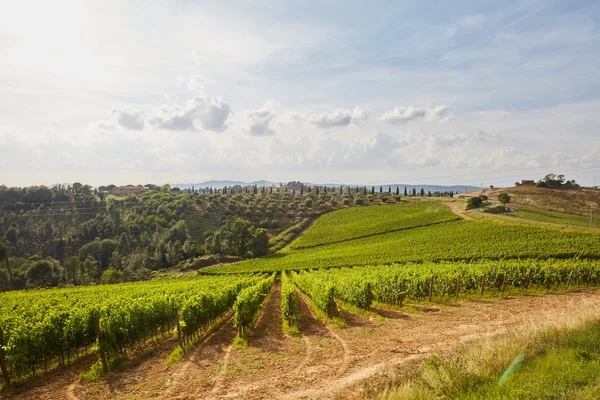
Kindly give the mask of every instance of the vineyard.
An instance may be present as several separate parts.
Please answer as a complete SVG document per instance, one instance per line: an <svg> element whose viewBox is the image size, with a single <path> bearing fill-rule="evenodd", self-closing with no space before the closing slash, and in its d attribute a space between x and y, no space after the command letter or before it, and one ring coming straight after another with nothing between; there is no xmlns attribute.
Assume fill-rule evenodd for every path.
<svg viewBox="0 0 600 400"><path fill-rule="evenodd" d="M481 221L460 221L443 205L430 202L349 208L324 215L301 236L284 249L263 257L201 269L199 275L132 283L45 290L15 291L0 294L0 363L2 367L2 384L17 382L51 369L61 368L90 353L94 363L88 375L98 370L100 378L117 363L163 342L166 338L178 339L176 350L183 357L205 338L210 329L228 321L235 348L246 347L259 320L266 312L260 312L275 294L279 325L288 336L302 336L307 314L303 307L313 308L319 318L336 327L345 326L342 314L350 309L372 315L382 310L396 310L406 304L517 294L527 291L559 291L600 286L600 235L589 232ZM307 225L308 220L283 232L274 245L281 248Z"/></svg>
<svg viewBox="0 0 600 400"><path fill-rule="evenodd" d="M243 261L238 263L207 268L202 272L209 274L222 274L345 267L414 262L465 261L489 259L493 260L510 259L567 259L575 257L593 259L600 259L600 237L592 233L494 223L481 221L454 221L445 223L371 236L343 242L296 250L290 249L262 258Z"/></svg>
<svg viewBox="0 0 600 400"><path fill-rule="evenodd" d="M459 218L442 204L434 202L420 202L418 203L400 204L376 207L358 208L350 208L327 214L321 217L308 232L296 241L291 247L297 249L334 243L385 233L456 220Z"/></svg>
<svg viewBox="0 0 600 400"><path fill-rule="evenodd" d="M196 334L201 328L232 307L242 289L262 282L260 276L240 276L232 278L213 277L183 278L150 282L46 291L11 292L0 295L0 340L2 359L7 375L19 379L29 374L33 375L41 369L45 370L56 364L64 365L82 353L87 353L92 345L96 345L99 361L105 366L114 358L122 356L143 344L148 340L173 330L179 315L182 333L186 339Z"/></svg>
<svg viewBox="0 0 600 400"><path fill-rule="evenodd" d="M406 298L416 302L429 299L452 298L468 295L481 296L485 294L497 295L516 288L523 290L537 288L550 290L587 287L600 284L600 261L576 260L527 260L500 261L451 262L393 265L320 270L310 272L304 271L294 275L294 280L302 290L312 298L315 305L330 316L335 308L334 300L338 299L362 309L368 309L374 301L388 305L401 306Z"/></svg>

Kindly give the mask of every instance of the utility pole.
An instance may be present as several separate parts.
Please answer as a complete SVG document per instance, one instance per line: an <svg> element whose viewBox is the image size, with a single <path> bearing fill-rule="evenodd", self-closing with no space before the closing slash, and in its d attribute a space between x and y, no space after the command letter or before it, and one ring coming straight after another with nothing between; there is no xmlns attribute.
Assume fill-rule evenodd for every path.
<svg viewBox="0 0 600 400"><path fill-rule="evenodd" d="M590 228L592 228L593 216L593 207L590 207Z"/></svg>

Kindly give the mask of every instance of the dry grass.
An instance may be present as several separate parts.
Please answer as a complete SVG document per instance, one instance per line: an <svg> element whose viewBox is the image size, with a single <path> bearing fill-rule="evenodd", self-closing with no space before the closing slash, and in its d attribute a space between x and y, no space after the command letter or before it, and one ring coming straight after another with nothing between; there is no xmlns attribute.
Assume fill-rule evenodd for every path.
<svg viewBox="0 0 600 400"><path fill-rule="evenodd" d="M379 399L392 400L398 399L463 398L475 398L485 385L494 384L498 377L519 354L525 354L530 361L557 350L560 338L570 332L584 331L594 324L600 323L600 309L593 306L586 306L578 314L561 316L543 325L526 325L515 328L507 334L474 344L468 344L449 354L431 356L417 372L410 375L397 375L394 383L382 389ZM582 393L595 393L596 387L583 387ZM537 365L538 370L543 371L544 366ZM544 377L539 375L540 380Z"/></svg>

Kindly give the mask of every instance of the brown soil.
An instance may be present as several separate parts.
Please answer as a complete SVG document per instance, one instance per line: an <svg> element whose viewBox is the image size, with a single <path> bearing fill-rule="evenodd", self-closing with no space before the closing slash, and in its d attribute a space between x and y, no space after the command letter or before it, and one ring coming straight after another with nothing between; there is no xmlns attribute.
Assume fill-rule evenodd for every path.
<svg viewBox="0 0 600 400"><path fill-rule="evenodd" d="M465 220L472 220L472 218L465 209L465 205L458 202L444 202L440 204L442 204L446 205L450 210L462 219Z"/></svg>
<svg viewBox="0 0 600 400"><path fill-rule="evenodd" d="M237 349L231 346L235 333L230 319L190 353L186 359L167 367L164 361L177 342L164 343L143 359L119 372L111 372L101 381L90 384L76 383L76 372L84 367L74 365L54 375L43 384L29 384L24 388L5 393L12 399L150 399L242 398L247 399L278 398L295 399L369 397L371 389L386 380L392 372L411 370L430 354L451 350L461 344L508 332L515 327L550 324L553 320L591 310L597 313L600 306L600 291L588 290L566 294L550 294L543 296L527 296L497 300L464 301L437 305L428 312L413 314L387 309L374 309L382 318L342 313L349 327L345 329L332 328L317 320L305 302L300 302L302 338L287 337L281 328L280 287L276 286L265 305L264 312L249 339L249 348Z"/></svg>

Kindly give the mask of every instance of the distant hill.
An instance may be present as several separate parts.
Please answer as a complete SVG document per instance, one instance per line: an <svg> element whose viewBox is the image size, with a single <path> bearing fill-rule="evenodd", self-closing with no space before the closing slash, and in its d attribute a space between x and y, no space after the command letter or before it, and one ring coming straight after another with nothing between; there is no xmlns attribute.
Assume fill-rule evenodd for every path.
<svg viewBox="0 0 600 400"><path fill-rule="evenodd" d="M383 191L387 192L390 186L393 193L395 192L397 185L403 194L405 186L409 192L414 188L418 191L422 189L426 192L447 192L451 191L455 193L461 193L473 191L480 188L468 185L452 185L408 184L397 183L399 184L387 184L383 185ZM253 185L264 186L278 185L284 182L276 182L263 180L250 182L226 180L212 180L198 183L175 183L170 186L177 187L181 189L196 188L208 188L206 187L218 188L229 187L238 185L243 186ZM361 187L365 186L368 188L375 187L378 192L381 184L354 184L348 185L344 184L344 186L349 186L353 187L357 186ZM340 187L339 183L319 183L318 186L335 187ZM308 185L316 185L315 183L305 182Z"/></svg>
<svg viewBox="0 0 600 400"><path fill-rule="evenodd" d="M489 198L495 200L500 192L507 192L511 196L510 205L517 206L530 207L550 211L576 215L589 216L590 208L594 209L596 213L600 204L600 190L588 188L568 189L557 189L520 186L511 188L497 189L485 189L484 192ZM472 193L473 196L478 196L481 192L478 190Z"/></svg>

